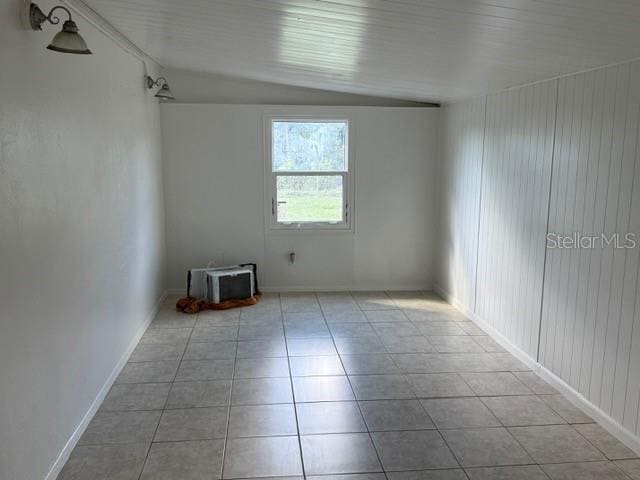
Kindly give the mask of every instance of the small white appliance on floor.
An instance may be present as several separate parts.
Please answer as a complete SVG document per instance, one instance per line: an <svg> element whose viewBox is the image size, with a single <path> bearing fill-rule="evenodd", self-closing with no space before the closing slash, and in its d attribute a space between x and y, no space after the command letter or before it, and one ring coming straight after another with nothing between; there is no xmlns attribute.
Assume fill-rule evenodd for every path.
<svg viewBox="0 0 640 480"><path fill-rule="evenodd" d="M255 264L244 264L224 267L217 267L195 268L188 270L187 281L187 296L189 297L206 300L211 303L219 303L228 299L243 299L251 297L257 293L256 276L256 268Z"/></svg>
<svg viewBox="0 0 640 480"><path fill-rule="evenodd" d="M255 294L254 287L253 269L249 268L237 266L210 270L206 271L206 298L208 302L217 303L231 299L243 299L252 297Z"/></svg>

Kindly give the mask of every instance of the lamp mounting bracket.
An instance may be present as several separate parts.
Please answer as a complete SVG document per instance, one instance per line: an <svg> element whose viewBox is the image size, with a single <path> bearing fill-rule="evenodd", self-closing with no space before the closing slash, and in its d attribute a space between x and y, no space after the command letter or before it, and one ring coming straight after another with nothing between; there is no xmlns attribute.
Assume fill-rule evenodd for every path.
<svg viewBox="0 0 640 480"><path fill-rule="evenodd" d="M154 88L156 86L162 86L162 85L167 83L167 82L166 78L162 77L158 77L155 81L151 76L147 75L146 80L148 89Z"/></svg>
<svg viewBox="0 0 640 480"><path fill-rule="evenodd" d="M47 15L34 3L30 3L29 10L29 17L31 28L34 30L42 30L42 24L47 21L54 25L60 24L60 18L53 13L59 9L65 11L68 16L68 20L71 21L72 17L70 10L66 7L61 5L54 6Z"/></svg>

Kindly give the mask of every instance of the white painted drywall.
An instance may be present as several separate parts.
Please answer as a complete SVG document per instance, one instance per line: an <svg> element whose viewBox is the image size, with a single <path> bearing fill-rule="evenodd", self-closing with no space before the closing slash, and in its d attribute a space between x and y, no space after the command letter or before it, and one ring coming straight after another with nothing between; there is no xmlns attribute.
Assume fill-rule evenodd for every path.
<svg viewBox="0 0 640 480"><path fill-rule="evenodd" d="M387 106L410 107L424 107L425 104L406 100L378 97L287 85L265 82L243 78L238 78L190 71L174 68L163 68L162 73L168 80L176 100L182 103L246 104L345 106Z"/></svg>
<svg viewBox="0 0 640 480"><path fill-rule="evenodd" d="M640 248L619 251L609 247L586 250L545 248L547 233L594 235L631 232L640 233L640 169L638 165L638 128L640 124L640 62L633 62L486 96L484 148L479 151L470 140L479 127L469 116L482 98L446 107L442 116L459 120L443 122L443 148L442 206L444 227L439 246L446 252L469 252L465 255L444 255L436 282L459 306L489 326L574 395L575 400L588 402L591 411L611 429L638 449L640 442L639 410L640 402L640 302L638 270ZM482 165L481 175L472 176L458 165ZM470 178L471 182L466 190L456 187ZM481 212L476 222L469 215ZM466 294L473 287L476 297ZM464 247L476 244L476 251Z"/></svg>
<svg viewBox="0 0 640 480"><path fill-rule="evenodd" d="M158 301L163 288L164 236L158 104L142 87L143 64L78 17L77 24L95 55L77 56L52 52L44 49L58 29L50 26L40 33L20 30L18 0L0 0L0 480L40 480L44 479ZM47 10L54 4L46 0L40 5Z"/></svg>
<svg viewBox="0 0 640 480"><path fill-rule="evenodd" d="M161 109L166 212L169 286L184 289L187 268L206 265L210 259L220 264L254 261L259 264L261 287L279 289L325 289L414 288L431 286L433 272L433 239L437 227L435 201L438 108L334 107L296 107L225 105L163 104ZM336 233L322 232L266 233L264 223L264 160L262 137L264 114L350 115L355 136L355 233L342 232ZM288 264L288 254L291 250L297 253L295 265Z"/></svg>

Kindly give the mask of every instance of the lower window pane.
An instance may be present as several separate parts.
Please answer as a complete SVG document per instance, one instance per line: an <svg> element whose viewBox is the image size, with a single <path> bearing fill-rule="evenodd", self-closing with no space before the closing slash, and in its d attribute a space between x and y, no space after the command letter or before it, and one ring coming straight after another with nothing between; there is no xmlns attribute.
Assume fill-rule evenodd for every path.
<svg viewBox="0 0 640 480"><path fill-rule="evenodd" d="M339 223L343 221L343 177L334 175L318 176L296 176L278 175L276 183L277 193L277 221L287 223L322 222Z"/></svg>

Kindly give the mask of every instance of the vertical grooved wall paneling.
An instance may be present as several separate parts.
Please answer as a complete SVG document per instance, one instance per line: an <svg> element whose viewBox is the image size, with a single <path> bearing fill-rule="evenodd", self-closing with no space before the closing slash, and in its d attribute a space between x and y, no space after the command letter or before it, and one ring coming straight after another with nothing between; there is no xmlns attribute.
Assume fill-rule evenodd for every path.
<svg viewBox="0 0 640 480"><path fill-rule="evenodd" d="M475 313L534 359L537 353L545 251L545 241L552 159L557 87L557 81L551 81L487 96L486 131L484 146L484 173L482 177L482 192Z"/></svg>
<svg viewBox="0 0 640 480"><path fill-rule="evenodd" d="M636 248L619 248L607 243L615 233L621 246L627 243L626 233L640 234L640 168L638 164L640 133L640 60L486 96L484 142L474 137L474 144L484 143L483 154L467 142L476 129L480 99L445 108L443 127L443 259L439 284L450 296L491 326L637 438L640 431L640 237ZM578 232L582 237L581 248L545 248L545 243L559 243L558 235L575 239ZM479 227L470 219L479 212ZM482 175L476 175L477 165L482 165Z"/></svg>
<svg viewBox="0 0 640 480"><path fill-rule="evenodd" d="M540 363L633 433L638 434L638 412L640 388L640 337L638 299L638 248L626 249L602 244L601 233L609 237L617 232L623 244L626 232L640 233L640 171L637 167L640 102L640 62L634 62L560 79L549 224L549 234L595 236L596 240L585 239L583 247L595 242L595 248L548 248L540 345Z"/></svg>
<svg viewBox="0 0 640 480"><path fill-rule="evenodd" d="M457 299L464 308L473 310L475 300L478 228L485 116L485 97L471 101L444 107L442 118L443 125L441 141L442 163L441 195L443 220L442 224L441 265L442 287Z"/></svg>

